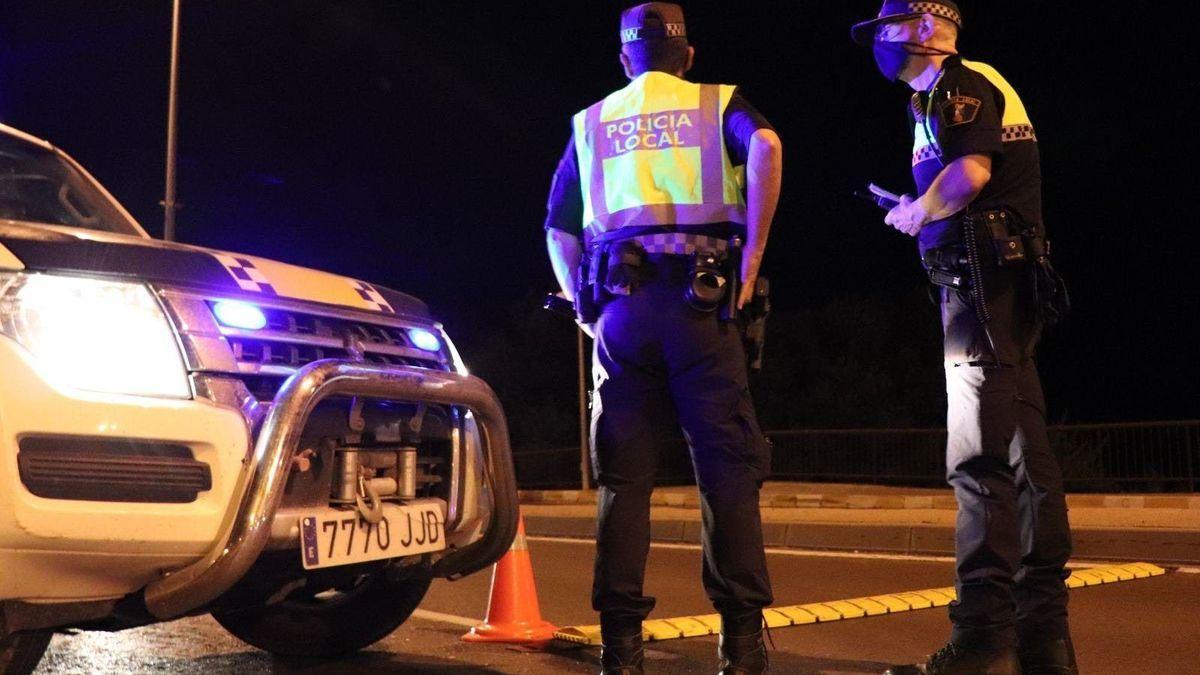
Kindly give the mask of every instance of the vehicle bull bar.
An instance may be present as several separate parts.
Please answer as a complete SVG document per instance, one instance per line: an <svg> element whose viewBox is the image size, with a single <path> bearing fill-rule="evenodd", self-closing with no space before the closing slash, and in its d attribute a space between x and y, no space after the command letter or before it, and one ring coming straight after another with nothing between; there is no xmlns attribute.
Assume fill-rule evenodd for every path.
<svg viewBox="0 0 1200 675"><path fill-rule="evenodd" d="M149 584L142 593L147 611L161 620L182 616L218 598L244 576L266 546L302 432L315 405L331 396L356 396L463 406L474 412L481 434L484 470L494 502L487 529L480 540L444 557L433 566L434 575L457 577L480 570L503 555L516 535L518 502L507 426L502 407L491 388L478 377L425 369L327 359L308 364L289 377L278 392L255 443L253 457L243 466L237 507L228 509L213 547L198 561Z"/></svg>

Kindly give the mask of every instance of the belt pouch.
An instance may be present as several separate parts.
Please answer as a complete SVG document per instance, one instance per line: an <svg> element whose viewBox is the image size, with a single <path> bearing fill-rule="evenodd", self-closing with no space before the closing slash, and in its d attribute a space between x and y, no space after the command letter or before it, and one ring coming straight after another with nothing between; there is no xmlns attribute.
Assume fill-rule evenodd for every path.
<svg viewBox="0 0 1200 675"><path fill-rule="evenodd" d="M646 254L643 246L638 242L631 240L624 240L608 245L606 249L604 287L607 292L615 296L632 294L639 286L641 268L644 262Z"/></svg>

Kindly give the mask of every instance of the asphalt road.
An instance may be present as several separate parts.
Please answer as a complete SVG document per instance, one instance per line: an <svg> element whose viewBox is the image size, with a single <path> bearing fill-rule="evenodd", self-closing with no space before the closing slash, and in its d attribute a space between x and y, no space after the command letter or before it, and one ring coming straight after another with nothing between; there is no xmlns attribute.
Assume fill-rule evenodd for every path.
<svg viewBox="0 0 1200 675"><path fill-rule="evenodd" d="M38 673L323 673L409 673L440 674L479 673L595 673L595 648L561 648L541 653L521 651L497 645L467 645L458 639L467 627L457 623L482 617L487 603L488 574L481 574L456 582L437 582L421 607L424 612L384 640L356 657L340 661L281 661L238 642L206 616L114 634L90 633L56 636ZM1173 571L1165 576L1072 591L1073 628L1083 674L1200 674L1200 574ZM880 673L890 662L916 661L943 643L949 631L944 608L773 630L772 672L782 673ZM796 604L946 586L952 583L949 561L801 555L781 551L768 556L778 604ZM592 544L534 539L530 544L544 617L561 625L596 623L588 603ZM659 599L654 616L664 618L713 612L701 590L699 552L691 547L655 546L651 555L647 590ZM715 637L651 643L647 666L651 673L713 673L715 662Z"/></svg>

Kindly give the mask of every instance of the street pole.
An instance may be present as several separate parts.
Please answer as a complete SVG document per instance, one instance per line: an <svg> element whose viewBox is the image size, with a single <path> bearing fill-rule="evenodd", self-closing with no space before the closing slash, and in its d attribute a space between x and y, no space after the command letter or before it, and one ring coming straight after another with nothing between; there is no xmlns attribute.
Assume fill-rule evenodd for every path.
<svg viewBox="0 0 1200 675"><path fill-rule="evenodd" d="M580 468L582 489L587 490L591 488L590 474L589 431L589 420L587 394L587 386L585 356L585 335L581 326L577 331L578 386L579 406Z"/></svg>
<svg viewBox="0 0 1200 675"><path fill-rule="evenodd" d="M177 209L176 192L177 103L178 70L181 6L182 0L174 0L172 25L168 104L165 196L162 205L164 209L164 240L175 241L175 217Z"/></svg>

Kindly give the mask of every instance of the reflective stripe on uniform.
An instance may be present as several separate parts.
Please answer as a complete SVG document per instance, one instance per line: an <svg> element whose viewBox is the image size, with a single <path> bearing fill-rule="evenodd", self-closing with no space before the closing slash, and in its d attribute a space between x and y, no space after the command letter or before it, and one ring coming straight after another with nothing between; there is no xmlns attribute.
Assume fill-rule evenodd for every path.
<svg viewBox="0 0 1200 675"><path fill-rule="evenodd" d="M913 167L922 162L940 157L940 150L937 146L935 139L931 138L926 124L921 121L917 121L914 125L914 142L912 163Z"/></svg>
<svg viewBox="0 0 1200 675"><path fill-rule="evenodd" d="M732 166L724 146L723 115L736 87L729 85L699 85L653 70L634 79L629 85L575 115L574 128L584 205L584 225L588 239L626 226L705 224L721 222L745 223L745 205L741 187L744 168Z"/></svg>
<svg viewBox="0 0 1200 675"><path fill-rule="evenodd" d="M1036 141L1036 135L1032 126L1028 124L1008 125L1002 128L1002 142L1011 142L1023 140L1031 140Z"/></svg>
<svg viewBox="0 0 1200 675"><path fill-rule="evenodd" d="M912 165L915 166L920 163L937 157L937 153L934 147L929 145L927 145L915 151L912 160Z"/></svg>
<svg viewBox="0 0 1200 675"><path fill-rule="evenodd" d="M1018 94L1002 75L991 66L983 63L962 59L963 66L983 75L988 81L1000 91L1004 98L1004 110L1001 125L1006 128L1025 125L1029 127L1032 134L1032 123Z"/></svg>
<svg viewBox="0 0 1200 675"><path fill-rule="evenodd" d="M699 251L723 252L729 248L729 241L718 237L683 233L658 233L633 237L629 239L639 242L643 247L646 253L657 254L692 255Z"/></svg>

